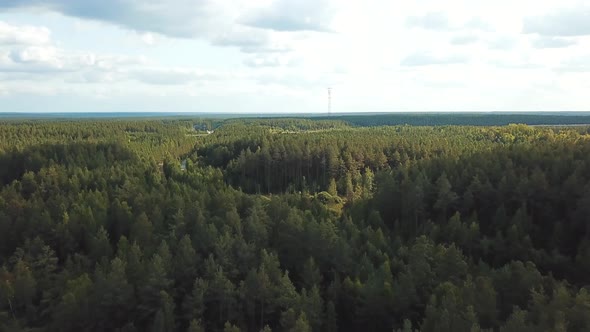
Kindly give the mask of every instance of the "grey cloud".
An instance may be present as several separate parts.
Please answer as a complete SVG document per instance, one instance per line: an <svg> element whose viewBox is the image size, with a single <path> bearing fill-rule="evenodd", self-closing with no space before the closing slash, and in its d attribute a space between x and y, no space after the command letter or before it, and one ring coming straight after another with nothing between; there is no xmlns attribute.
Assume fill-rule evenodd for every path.
<svg viewBox="0 0 590 332"><path fill-rule="evenodd" d="M58 77L66 82L88 83L115 82L130 80L136 80L148 84L183 84L189 82L216 79L215 75L188 68L148 68L144 70L138 70L139 66L145 65L148 61L143 56L127 56L103 54L96 54L88 52L68 52L51 44L50 40L45 44L37 45L39 40L30 38L26 33L27 38L18 39L26 45L0 45L0 78L7 80L46 80ZM42 29L11 26L5 24L0 27L0 32L9 30L9 36L22 36L22 31L45 31ZM251 46L265 43L263 40L247 43Z"/></svg>
<svg viewBox="0 0 590 332"><path fill-rule="evenodd" d="M59 12L65 15L110 23L125 28L141 32L152 32L171 37L186 38L199 38L207 40L217 46L234 46L251 50L261 49L267 47L268 40L267 31L249 28L234 22L221 1L209 0L64 0L0 0L0 9L29 9L33 8ZM2 40L2 31L0 25L0 43Z"/></svg>
<svg viewBox="0 0 590 332"><path fill-rule="evenodd" d="M506 36L502 36L494 39L488 42L488 47L489 49L498 50L509 50L513 49L516 45L517 42L514 38Z"/></svg>
<svg viewBox="0 0 590 332"><path fill-rule="evenodd" d="M146 84L161 85L180 85L198 81L202 81L218 79L218 76L202 72L192 69L148 69L146 70L135 70L128 73L128 77Z"/></svg>
<svg viewBox="0 0 590 332"><path fill-rule="evenodd" d="M578 44L576 40L565 38L553 37L541 36L532 42L533 47L538 49L555 48L564 48Z"/></svg>
<svg viewBox="0 0 590 332"><path fill-rule="evenodd" d="M428 30L443 31L456 31L460 30L467 31L476 31L491 32L495 30L490 24L478 17L474 17L463 24L457 25L452 25L444 12L429 12L422 16L413 16L406 19L406 26L413 28L420 28Z"/></svg>
<svg viewBox="0 0 590 332"><path fill-rule="evenodd" d="M450 43L454 45L466 45L476 43L479 41L479 37L477 35L471 34L466 34L464 35L458 35L451 38Z"/></svg>
<svg viewBox="0 0 590 332"><path fill-rule="evenodd" d="M475 17L466 22L463 28L471 30L477 30L485 32L492 32L495 30L494 29L490 24L479 17Z"/></svg>
<svg viewBox="0 0 590 332"><path fill-rule="evenodd" d="M52 47L27 47L23 48L17 48L0 51L0 73L34 73L42 74L51 73L68 72L77 70L78 66L70 65L64 62L65 59Z"/></svg>
<svg viewBox="0 0 590 332"><path fill-rule="evenodd" d="M285 53L290 52L293 50L287 46L267 44L265 45L257 45L259 46L252 45L248 45L240 47L241 52L246 53L252 54L253 53L259 54L276 53Z"/></svg>
<svg viewBox="0 0 590 332"><path fill-rule="evenodd" d="M521 61L513 62L502 60L494 60L489 62L489 64L502 69L539 69L544 67L541 65L532 63L528 61Z"/></svg>
<svg viewBox="0 0 590 332"><path fill-rule="evenodd" d="M8 55L9 60L14 63L22 63L37 62L26 55L26 53L22 50L11 50Z"/></svg>
<svg viewBox="0 0 590 332"><path fill-rule="evenodd" d="M83 73L75 78L78 80L72 80L72 82L77 83L100 83L113 82L117 81L121 79L121 75L117 73L110 72L94 71L90 71Z"/></svg>
<svg viewBox="0 0 590 332"><path fill-rule="evenodd" d="M243 62L246 66L255 68L266 67L291 67L299 65L302 61L299 59L295 59L290 57L278 56L255 56L247 59Z"/></svg>
<svg viewBox="0 0 590 332"><path fill-rule="evenodd" d="M281 66L281 65L280 61L276 58L263 58L255 57L253 58L249 58L245 60L243 62L246 66L255 68L264 67L277 67Z"/></svg>
<svg viewBox="0 0 590 332"><path fill-rule="evenodd" d="M523 26L523 33L535 33L544 36L561 36L565 37L570 36L577 36L590 35L590 7L583 7L581 8L570 8L562 10L542 16L528 17L524 19Z"/></svg>
<svg viewBox="0 0 590 332"><path fill-rule="evenodd" d="M275 0L269 7L260 9L244 17L241 22L248 26L279 31L329 31L329 25L335 12L331 6L329 0Z"/></svg>
<svg viewBox="0 0 590 332"><path fill-rule="evenodd" d="M213 2L208 0L176 0L172 1L156 0L147 1L141 0L85 0L81 1L63 0L5 0L0 2L0 9L11 9L27 7L39 8L59 12L71 16L97 20L111 23L138 31L146 31L157 32L165 35L177 37L195 37L203 35L209 27L210 19L217 13Z"/></svg>
<svg viewBox="0 0 590 332"><path fill-rule="evenodd" d="M421 16L415 16L407 18L406 23L407 27L414 27L421 28L429 30L450 30L450 25L447 17L444 13L440 12L431 12Z"/></svg>
<svg viewBox="0 0 590 332"><path fill-rule="evenodd" d="M66 67L55 64L47 63L0 63L0 73L15 73L32 74L36 75L39 74L43 75L72 72L76 71L78 69L74 68Z"/></svg>
<svg viewBox="0 0 590 332"><path fill-rule="evenodd" d="M125 72L115 71L103 70L96 68L88 68L88 69L79 71L65 76L62 80L67 83L82 84L87 84L106 83L113 84L128 80Z"/></svg>
<svg viewBox="0 0 590 332"><path fill-rule="evenodd" d="M455 81L431 80L426 80L424 81L420 81L421 85L432 88L437 89L459 89L468 87L468 84L464 82Z"/></svg>
<svg viewBox="0 0 590 332"><path fill-rule="evenodd" d="M263 75L259 76L255 79L258 84L265 85L276 85L283 86L295 89L299 89L301 88L308 89L312 87L324 87L328 84L326 80L318 79L313 79L298 75L291 74L287 75L276 75L271 74L267 75Z"/></svg>
<svg viewBox="0 0 590 332"><path fill-rule="evenodd" d="M213 38L212 43L219 46L233 46L249 48L257 48L268 44L269 40L268 35L265 33L256 29L244 29L246 30L224 32L224 33L219 34Z"/></svg>
<svg viewBox="0 0 590 332"><path fill-rule="evenodd" d="M559 72L570 73L581 73L590 72L590 54L585 56L575 57L562 61L558 67L554 69Z"/></svg>
<svg viewBox="0 0 590 332"><path fill-rule="evenodd" d="M300 0L296 1L286 0L277 0L266 6L242 16L238 21L227 13L233 9L227 2L212 0L11 0L0 0L0 10L37 9L59 12L66 15L110 23L125 28L140 32L152 32L171 37L204 39L217 46L236 47L245 53L272 53L289 51L284 47L273 45L269 37L269 30L288 31L304 30L319 31L327 31L334 12L328 0ZM3 40L2 26L0 26L0 44Z"/></svg>
<svg viewBox="0 0 590 332"><path fill-rule="evenodd" d="M35 75L30 73L14 72L8 72L0 70L0 81L4 82L11 81L28 81L38 79ZM2 65L0 65L0 69L1 68L2 68Z"/></svg>
<svg viewBox="0 0 590 332"><path fill-rule="evenodd" d="M400 63L401 66L415 67L416 66L441 65L463 64L469 62L469 60L467 57L460 55L438 56L422 53L415 53L404 58Z"/></svg>
<svg viewBox="0 0 590 332"><path fill-rule="evenodd" d="M36 75L40 78L47 78L48 76L65 75L96 72L113 73L120 68L126 67L131 68L137 65L145 64L146 60L142 57L99 55L91 53L68 53L63 50L50 45L45 46L17 47L5 50L0 49L0 73L13 75L11 77L31 77Z"/></svg>
<svg viewBox="0 0 590 332"><path fill-rule="evenodd" d="M238 29L233 30L219 34L212 38L212 44L219 46L230 46L239 48L242 53L254 53L258 54L263 53L280 53L289 52L290 48L273 45L267 32L259 29L242 26Z"/></svg>
<svg viewBox="0 0 590 332"><path fill-rule="evenodd" d="M239 28L219 34L212 38L212 45L237 47L241 52L249 54L286 53L293 50L287 46L274 44L269 36L268 32L260 29L244 26L240 26Z"/></svg>
<svg viewBox="0 0 590 332"><path fill-rule="evenodd" d="M274 71L264 72L260 74L256 74L250 77L254 81L261 85L280 86L296 90L301 89L307 91L310 89L324 89L330 86L338 86L338 84L343 82L342 75L333 73L335 72L330 70L325 72L318 72L313 75L305 75L301 72L281 73Z"/></svg>
<svg viewBox="0 0 590 332"><path fill-rule="evenodd" d="M57 74L67 82L74 83L93 83L116 82L134 80L147 84L162 85L177 85L193 82L217 79L222 76L208 73L189 68L150 68L143 70L136 69L138 64L143 64L144 60L140 58L115 56L75 55L68 55L58 54L55 59L41 60L24 58L17 52L13 52L6 55L0 54L0 74L4 77L10 77L14 79L23 79L34 80L55 78Z"/></svg>

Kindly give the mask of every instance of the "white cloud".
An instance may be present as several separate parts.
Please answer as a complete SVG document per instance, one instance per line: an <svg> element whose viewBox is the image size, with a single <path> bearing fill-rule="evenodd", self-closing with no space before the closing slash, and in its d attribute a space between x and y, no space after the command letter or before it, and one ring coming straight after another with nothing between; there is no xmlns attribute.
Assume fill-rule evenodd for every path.
<svg viewBox="0 0 590 332"><path fill-rule="evenodd" d="M462 35L457 35L452 37L450 41L451 44L456 45L467 45L475 43L477 43L479 40L481 38L474 34L460 34Z"/></svg>
<svg viewBox="0 0 590 332"><path fill-rule="evenodd" d="M259 29L250 28L248 27L237 26L229 30L224 31L214 35L211 39L213 44L219 46L234 46L249 53L262 51L265 49L269 48L270 40L269 34ZM251 52L247 51L251 49Z"/></svg>
<svg viewBox="0 0 590 332"><path fill-rule="evenodd" d="M463 25L465 29L473 30L477 31L492 32L495 30L493 26L489 23L484 20L480 17L474 17L470 19Z"/></svg>
<svg viewBox="0 0 590 332"><path fill-rule="evenodd" d="M490 32L494 31L492 25L480 17L476 16L463 17L465 15L458 15L458 17L450 18L448 14L442 11L436 11L417 16L411 16L406 19L406 26L410 28L420 28L439 32L452 31L462 31L471 33L476 32Z"/></svg>
<svg viewBox="0 0 590 332"><path fill-rule="evenodd" d="M45 27L27 26L16 27L0 21L0 45L41 45L49 43L50 37L50 33L49 29Z"/></svg>
<svg viewBox="0 0 590 332"><path fill-rule="evenodd" d="M235 46L249 53L275 49L269 36L271 31L328 31L334 12L331 0L300 0L296 1L284 0L266 1L240 0L229 2L210 0L89 0L80 1L60 0L20 0L18 1L0 1L0 9L18 11L32 10L56 12L78 18L110 23L139 33L141 41L147 45L153 45L157 40L157 35L179 38L201 39L206 40L217 46ZM0 44L2 40L2 29L0 25Z"/></svg>
<svg viewBox="0 0 590 332"><path fill-rule="evenodd" d="M279 31L328 31L332 19L335 13L334 8L329 0L299 0L295 1L289 0L275 0L269 5L259 8L244 17L241 21L245 24L254 27Z"/></svg>
<svg viewBox="0 0 590 332"><path fill-rule="evenodd" d="M291 56L278 54L273 54L267 55L263 54L249 57L244 60L244 65L255 68L264 67L291 67L299 65L303 63L303 59L299 58L295 58Z"/></svg>
<svg viewBox="0 0 590 332"><path fill-rule="evenodd" d="M128 73L128 77L147 84L162 85L180 85L193 82L215 80L221 78L220 74L212 73L208 73L201 70L190 68L143 68L141 69L133 70Z"/></svg>
<svg viewBox="0 0 590 332"><path fill-rule="evenodd" d="M51 45L46 46L30 46L18 47L8 50L0 50L0 72L24 73L37 74L41 76L63 74L85 70L108 71L116 70L121 67L139 65L146 63L146 59L141 57L120 56L112 55L99 55L87 52L69 52Z"/></svg>
<svg viewBox="0 0 590 332"><path fill-rule="evenodd" d="M288 91L293 89L303 91L309 91L311 86L315 89L319 89L323 92L325 92L325 87L330 86L328 78L319 73L315 74L307 73L309 74L298 74L294 73L284 74L274 72L276 73L266 73L255 76L254 79L257 83L266 86L272 86L276 87L287 88Z"/></svg>
<svg viewBox="0 0 590 332"><path fill-rule="evenodd" d="M121 73L104 71L89 70L87 71L82 71L75 74L71 75L64 80L68 83L78 84L82 83L97 84L109 83L110 84L115 83L124 79L123 75Z"/></svg>
<svg viewBox="0 0 590 332"><path fill-rule="evenodd" d="M441 31L447 30L451 29L450 23L445 13L441 12L430 12L420 16L412 16L407 18L406 23L407 27L414 27L432 30Z"/></svg>
<svg viewBox="0 0 590 332"><path fill-rule="evenodd" d="M524 18L523 32L528 33L534 33L546 36L577 36L590 35L590 6L586 5L560 9L543 15Z"/></svg>
<svg viewBox="0 0 590 332"><path fill-rule="evenodd" d="M572 46L577 44L577 40L570 38L565 38L553 37L541 36L533 40L532 44L535 48L539 49L558 48L564 48Z"/></svg>
<svg viewBox="0 0 590 332"><path fill-rule="evenodd" d="M27 94L26 105L54 103L55 107L68 106L63 100L83 100L101 95L114 110L128 107L156 109L174 104L175 109L202 107L218 110L255 111L257 107L295 111L325 111L325 87L334 86L334 110L362 111L367 110L513 109L540 108L535 96L541 93L549 108L561 104L582 110L588 103L583 91L590 62L587 57L590 46L590 37L586 36L586 24L575 11L583 12L580 0L566 0L562 3L546 0L475 2L466 0L393 2L382 0L323 0L319 1L261 0L214 1L210 0L89 0L85 1L51 0L0 1L0 77L3 107ZM82 22L83 30L77 31L77 25L71 22ZM34 98L36 94L57 98Z"/></svg>
<svg viewBox="0 0 590 332"><path fill-rule="evenodd" d="M511 36L497 36L493 38L488 42L488 47L493 50L510 50L514 48L517 44L517 40L515 37Z"/></svg>
<svg viewBox="0 0 590 332"><path fill-rule="evenodd" d="M157 39L154 33L146 32L147 33L143 33L140 35L140 39L145 45L152 46L156 44L156 39Z"/></svg>
<svg viewBox="0 0 590 332"><path fill-rule="evenodd" d="M192 37L199 36L207 31L209 21L214 14L219 14L220 9L214 1L202 0L174 0L170 1L156 0L151 1L135 0L89 0L81 1L59 0L20 0L18 1L6 1L0 2L0 8L8 9L33 8L59 12L66 15L112 23L138 31L155 32L178 37Z"/></svg>
<svg viewBox="0 0 590 332"><path fill-rule="evenodd" d="M16 63L45 63L58 62L56 49L53 47L42 47L32 46L21 49L17 49L12 51L9 56L12 61Z"/></svg>
<svg viewBox="0 0 590 332"><path fill-rule="evenodd" d="M496 67L501 69L505 69L513 71L516 70L526 70L541 69L545 67L543 65L529 61L523 60L505 60L499 59L501 60L490 60L490 64Z"/></svg>
<svg viewBox="0 0 590 332"><path fill-rule="evenodd" d="M563 60L555 69L559 72L568 73L583 73L585 76L590 70L590 55L585 55L581 56L573 57Z"/></svg>
<svg viewBox="0 0 590 332"><path fill-rule="evenodd" d="M169 84L174 81L180 81L184 78L198 77L198 73L194 71L171 69L163 69L159 70L151 69L141 70L136 68L143 68L150 63L146 57L121 55L103 54L85 51L71 51L57 47L51 39L21 38L19 44L12 43L0 46L0 74L2 78L12 80L28 80L38 83L44 81L53 81L58 77L67 83L110 83L136 79L144 83L155 84L158 80L163 84ZM15 36L27 36L22 32L41 31L49 37L49 31L45 28L4 24ZM40 87L38 91L54 91L51 89ZM22 91L21 88L14 91Z"/></svg>
<svg viewBox="0 0 590 332"><path fill-rule="evenodd" d="M30 46L28 47L17 48L9 51L0 51L0 72L11 72L34 73L38 73L47 74L55 72L66 71L74 68L67 68L68 66L65 60L54 47L50 46L43 47L37 46Z"/></svg>
<svg viewBox="0 0 590 332"><path fill-rule="evenodd" d="M434 55L427 53L414 53L402 59L400 63L401 66L407 66L411 67L416 66L444 65L464 64L470 61L467 56L457 54L449 55Z"/></svg>

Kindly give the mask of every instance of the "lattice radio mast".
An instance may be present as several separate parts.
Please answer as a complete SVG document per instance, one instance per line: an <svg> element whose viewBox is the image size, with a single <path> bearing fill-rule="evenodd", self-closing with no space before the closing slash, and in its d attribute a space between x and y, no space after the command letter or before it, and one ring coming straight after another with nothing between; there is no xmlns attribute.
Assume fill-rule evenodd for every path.
<svg viewBox="0 0 590 332"><path fill-rule="evenodd" d="M328 115L330 116L332 111L331 98L332 98L331 94L332 90L332 88L327 88L328 96Z"/></svg>

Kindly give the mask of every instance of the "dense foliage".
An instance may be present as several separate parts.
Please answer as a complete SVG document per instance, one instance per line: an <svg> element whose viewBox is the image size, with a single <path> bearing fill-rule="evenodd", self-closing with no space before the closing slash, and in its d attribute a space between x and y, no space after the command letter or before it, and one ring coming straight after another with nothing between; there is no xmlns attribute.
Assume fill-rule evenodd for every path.
<svg viewBox="0 0 590 332"><path fill-rule="evenodd" d="M0 331L517 331L590 331L590 137L584 128L545 128L514 125L502 127L414 127L410 126L354 128L339 120L279 119L230 120L215 124L199 120L17 121L0 125Z"/></svg>

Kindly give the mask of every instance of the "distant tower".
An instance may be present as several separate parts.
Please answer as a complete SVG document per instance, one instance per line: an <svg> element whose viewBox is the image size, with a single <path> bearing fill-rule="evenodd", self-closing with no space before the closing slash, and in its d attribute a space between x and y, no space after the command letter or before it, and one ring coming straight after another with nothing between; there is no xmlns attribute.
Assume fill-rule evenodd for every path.
<svg viewBox="0 0 590 332"><path fill-rule="evenodd" d="M331 105L331 94L332 88L327 88L328 96L328 115L331 115L332 108Z"/></svg>

